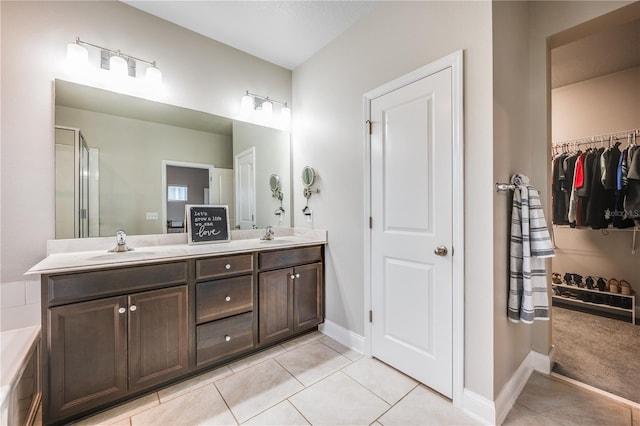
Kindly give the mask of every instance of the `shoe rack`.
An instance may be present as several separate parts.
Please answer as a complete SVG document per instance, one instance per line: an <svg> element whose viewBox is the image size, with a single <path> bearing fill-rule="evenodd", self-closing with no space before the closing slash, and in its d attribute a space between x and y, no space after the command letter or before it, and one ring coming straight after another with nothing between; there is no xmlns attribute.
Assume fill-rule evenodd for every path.
<svg viewBox="0 0 640 426"><path fill-rule="evenodd" d="M552 289L553 293L552 298L553 303L582 307L595 311L617 314L628 315L632 324L635 324L635 316L636 298L634 294L627 295L604 290L590 289L573 285L552 283Z"/></svg>

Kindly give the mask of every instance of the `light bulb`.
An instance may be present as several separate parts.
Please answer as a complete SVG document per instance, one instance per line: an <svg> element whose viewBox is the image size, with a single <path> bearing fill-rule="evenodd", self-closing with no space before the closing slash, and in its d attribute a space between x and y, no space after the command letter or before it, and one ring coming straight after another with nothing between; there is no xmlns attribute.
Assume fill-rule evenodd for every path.
<svg viewBox="0 0 640 426"><path fill-rule="evenodd" d="M149 66L146 70L146 81L152 84L157 85L161 84L162 80L162 74L160 70L154 66Z"/></svg>
<svg viewBox="0 0 640 426"><path fill-rule="evenodd" d="M280 114L280 120L282 125L286 127L290 124L291 120L291 110L287 107L286 106L281 109Z"/></svg>
<svg viewBox="0 0 640 426"><path fill-rule="evenodd" d="M263 102L262 107L262 113L264 118L266 119L270 119L272 115L273 105L270 101L266 100L268 101Z"/></svg>
<svg viewBox="0 0 640 426"><path fill-rule="evenodd" d="M69 62L75 66L85 66L88 62L88 50L79 44L75 43L71 43L67 45L67 58Z"/></svg>
<svg viewBox="0 0 640 426"><path fill-rule="evenodd" d="M252 112L254 108L254 104L253 99L252 97L248 95L244 95L242 98L241 107L241 115L246 116L250 115Z"/></svg>
<svg viewBox="0 0 640 426"><path fill-rule="evenodd" d="M125 77L123 76L128 76L128 64L126 60L120 56L114 55L110 57L110 69L115 75Z"/></svg>

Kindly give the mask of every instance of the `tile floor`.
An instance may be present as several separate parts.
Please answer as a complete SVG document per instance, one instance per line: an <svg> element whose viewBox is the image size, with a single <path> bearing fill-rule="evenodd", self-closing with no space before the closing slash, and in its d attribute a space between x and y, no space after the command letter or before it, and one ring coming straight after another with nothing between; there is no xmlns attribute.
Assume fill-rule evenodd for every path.
<svg viewBox="0 0 640 426"><path fill-rule="evenodd" d="M366 358L318 332L314 332L259 353L80 421L77 425L115 425L122 426L155 425L307 425L471 425L479 423L453 406L449 401L406 376L376 360ZM505 421L504 425L595 425L640 426L640 411L553 378L534 373ZM42 424L40 415L35 424Z"/></svg>

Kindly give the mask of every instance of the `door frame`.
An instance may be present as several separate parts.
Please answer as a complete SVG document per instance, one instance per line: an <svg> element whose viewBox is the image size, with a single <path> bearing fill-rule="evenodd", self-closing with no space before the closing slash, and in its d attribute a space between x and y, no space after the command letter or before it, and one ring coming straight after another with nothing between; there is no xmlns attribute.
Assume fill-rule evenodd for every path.
<svg viewBox="0 0 640 426"><path fill-rule="evenodd" d="M211 185L215 166L211 164L188 162L172 160L162 160L162 177L161 181L162 187L162 214L161 218L162 222L162 233L167 234L167 175L166 177L167 166L173 166L198 169L204 169L208 170L209 178L209 200L212 200L213 191Z"/></svg>
<svg viewBox="0 0 640 426"><path fill-rule="evenodd" d="M463 82L463 50L459 50L449 55L391 81L364 94L363 98L365 123L371 119L371 101L374 99L448 68L452 69L452 144L453 230L452 263L453 272L452 293L452 323L453 329L452 350L452 365L453 405L463 407L464 373L464 310L464 276L464 159ZM363 219L364 229L364 272L365 284L364 288L365 356L372 357L372 326L369 320L369 313L372 309L371 254L371 231L370 227L371 207L371 137L369 133L368 126L364 126L364 215Z"/></svg>

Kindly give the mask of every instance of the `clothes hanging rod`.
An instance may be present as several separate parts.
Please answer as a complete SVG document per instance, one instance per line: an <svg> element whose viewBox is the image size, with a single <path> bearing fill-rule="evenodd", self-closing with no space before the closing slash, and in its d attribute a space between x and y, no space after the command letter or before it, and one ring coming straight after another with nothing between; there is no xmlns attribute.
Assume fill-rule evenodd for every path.
<svg viewBox="0 0 640 426"><path fill-rule="evenodd" d="M552 146L557 146L578 144L579 145L584 144L588 144L596 142L605 141L613 137L616 138L627 137L630 135L640 136L640 129L630 129L630 130L614 132L598 135L583 137L561 141L552 142Z"/></svg>

